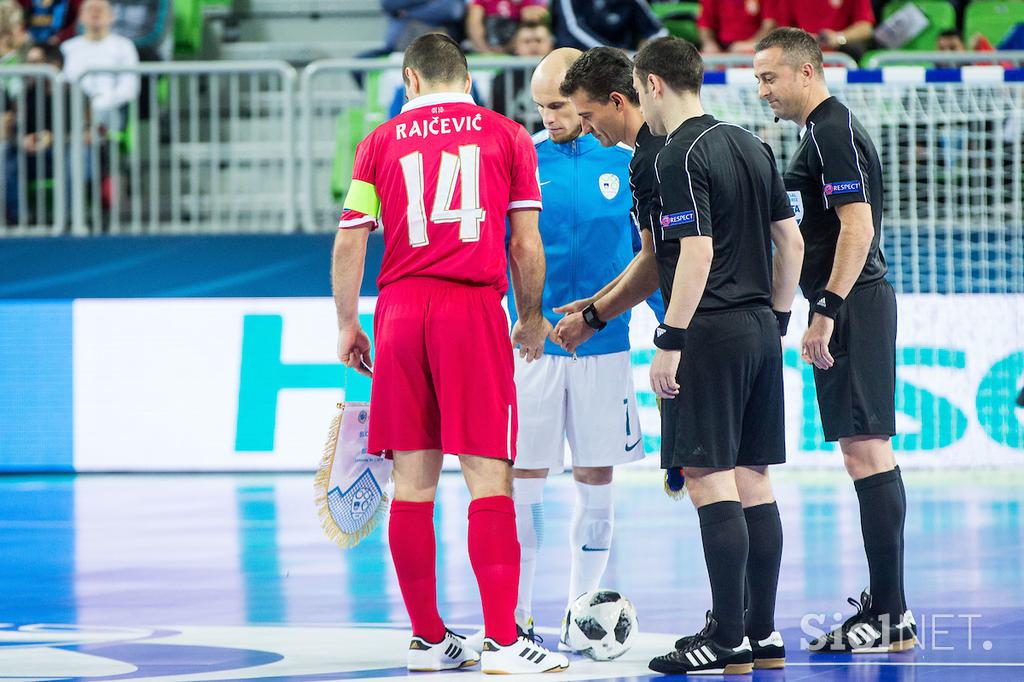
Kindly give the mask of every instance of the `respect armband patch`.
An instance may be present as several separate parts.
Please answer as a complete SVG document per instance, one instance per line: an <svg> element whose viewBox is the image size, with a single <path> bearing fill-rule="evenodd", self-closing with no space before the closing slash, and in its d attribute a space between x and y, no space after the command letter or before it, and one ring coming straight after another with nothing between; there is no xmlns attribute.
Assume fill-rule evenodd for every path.
<svg viewBox="0 0 1024 682"><path fill-rule="evenodd" d="M848 181L842 181L825 184L823 189L826 196L838 194L854 193L862 191L862 183L859 181L852 180Z"/></svg>
<svg viewBox="0 0 1024 682"><path fill-rule="evenodd" d="M695 211L691 210L690 211L686 211L669 214L662 214L660 223L663 228L667 228L695 222Z"/></svg>

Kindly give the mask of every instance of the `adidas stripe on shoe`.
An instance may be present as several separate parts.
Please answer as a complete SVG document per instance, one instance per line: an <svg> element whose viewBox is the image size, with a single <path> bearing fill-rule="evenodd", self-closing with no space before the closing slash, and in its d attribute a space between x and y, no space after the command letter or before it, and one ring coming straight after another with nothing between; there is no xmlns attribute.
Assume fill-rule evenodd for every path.
<svg viewBox="0 0 1024 682"><path fill-rule="evenodd" d="M470 667L477 664L480 660L480 654L467 646L464 638L447 629L445 635L441 642L431 643L420 637L414 636L411 640L407 656L407 669L412 672L432 672Z"/></svg>
<svg viewBox="0 0 1024 682"><path fill-rule="evenodd" d="M666 674L747 674L753 671L753 654L749 639L745 637L738 647L728 647L718 644L712 638L717 627L717 623L709 610L705 627L700 633L680 640L683 646L670 653L651 660L649 669Z"/></svg>
<svg viewBox="0 0 1024 682"><path fill-rule="evenodd" d="M917 643L915 622L912 614L908 609L896 624L892 624L888 615L882 616L871 613L871 594L865 590L861 595L860 603L851 598L847 600L859 610L840 626L810 643L809 651L813 653L895 653L912 649Z"/></svg>
<svg viewBox="0 0 1024 682"><path fill-rule="evenodd" d="M481 655L481 670L487 674L518 674L560 672L568 669L569 661L564 655L552 652L539 645L520 630L518 640L507 646L502 646L490 638L485 638L483 651Z"/></svg>

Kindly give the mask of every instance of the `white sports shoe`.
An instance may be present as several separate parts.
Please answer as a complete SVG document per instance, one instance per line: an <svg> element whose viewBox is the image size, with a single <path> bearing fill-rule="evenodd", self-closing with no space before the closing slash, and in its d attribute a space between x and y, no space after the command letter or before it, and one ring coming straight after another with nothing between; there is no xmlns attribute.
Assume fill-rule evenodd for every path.
<svg viewBox="0 0 1024 682"><path fill-rule="evenodd" d="M431 672L463 668L476 665L480 660L480 654L466 645L466 639L447 629L445 635L439 643L431 643L419 637L413 637L410 644L407 657L407 667L410 672Z"/></svg>
<svg viewBox="0 0 1024 682"><path fill-rule="evenodd" d="M487 674L514 674L560 672L566 670L569 665L568 658L563 655L551 652L537 644L520 631L517 641L507 646L500 646L491 639L486 638L481 656L481 671Z"/></svg>
<svg viewBox="0 0 1024 682"><path fill-rule="evenodd" d="M475 651L482 651L484 647L485 632L483 628L482 628L465 638L466 647Z"/></svg>

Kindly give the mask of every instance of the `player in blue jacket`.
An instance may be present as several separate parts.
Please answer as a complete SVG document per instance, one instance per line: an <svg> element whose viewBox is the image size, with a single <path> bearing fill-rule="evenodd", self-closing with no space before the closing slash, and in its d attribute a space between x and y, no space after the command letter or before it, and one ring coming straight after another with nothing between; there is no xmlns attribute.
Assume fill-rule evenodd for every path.
<svg viewBox="0 0 1024 682"><path fill-rule="evenodd" d="M543 489L549 471L562 471L565 439L569 442L577 494L570 532L571 560L568 601L597 588L607 565L613 526L612 484L613 466L644 457L630 362L628 313L611 321L573 355L549 340L542 358L529 364L516 358L519 429L513 484L521 553L521 568L516 618L527 633L532 626L532 590L537 552L543 533ZM544 208L539 221L548 269L542 306L553 326L561 317L553 308L591 296L628 266L634 255L629 167L632 151L624 146L603 147L593 136L582 134L581 122L569 100L558 93L565 71L581 53L574 49L559 49L547 56L534 72L530 88L546 129L534 136ZM567 647L563 631L561 649Z"/></svg>

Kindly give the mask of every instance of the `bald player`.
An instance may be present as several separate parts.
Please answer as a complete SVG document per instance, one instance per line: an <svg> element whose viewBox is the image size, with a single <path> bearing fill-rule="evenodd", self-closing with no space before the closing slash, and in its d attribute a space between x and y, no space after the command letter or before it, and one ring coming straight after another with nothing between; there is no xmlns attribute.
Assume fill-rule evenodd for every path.
<svg viewBox="0 0 1024 682"><path fill-rule="evenodd" d="M513 473L513 493L521 551L521 566L516 618L522 629L532 632L532 599L537 553L544 536L543 490L549 472L563 469L564 441L569 440L576 497L570 532L571 564L567 597L569 601L598 587L607 565L613 530L612 467L644 457L631 370L627 313L606 324L587 344L571 354L549 338L544 355L532 363L516 360L515 375L519 421L517 456ZM582 53L566 47L550 53L538 66L531 80L531 92L545 128L534 136L544 208L539 220L548 273L541 302L544 314L553 325L561 317L552 309L566 302L588 297L623 270L633 258L629 165L633 152L624 146L604 147L594 136L582 132L581 121L569 99L558 92L567 70ZM559 648L567 649L563 631ZM511 292L509 310L516 310Z"/></svg>

